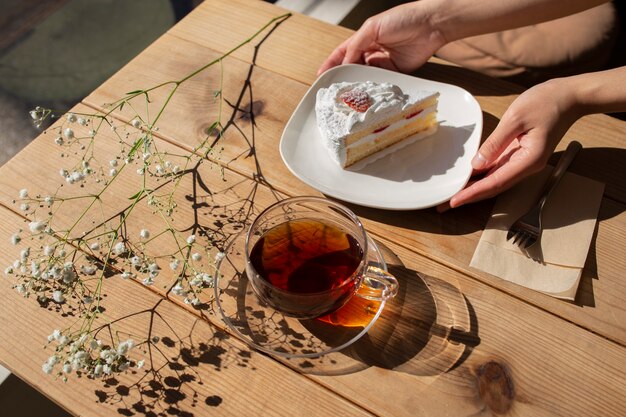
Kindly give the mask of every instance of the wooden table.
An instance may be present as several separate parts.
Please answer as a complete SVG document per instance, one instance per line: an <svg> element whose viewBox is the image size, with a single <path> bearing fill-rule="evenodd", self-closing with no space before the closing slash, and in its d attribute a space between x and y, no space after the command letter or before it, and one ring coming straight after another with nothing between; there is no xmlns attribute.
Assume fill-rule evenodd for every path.
<svg viewBox="0 0 626 417"><path fill-rule="evenodd" d="M490 212L493 200L439 214L434 210L391 212L352 206L370 233L393 254L386 259L400 278L405 292L384 311L398 320L384 340L368 341L377 349L362 357L341 353L315 360L282 360L253 350L230 334L214 310L211 289L204 290L198 307L167 291L175 279L164 259L159 260L162 269L153 286L144 286L139 279L124 280L114 271L101 282L104 294L98 323L114 322L119 339L160 337L135 349L135 360L153 355L153 364L112 377L93 379L71 375L67 384L43 373L41 364L54 352L43 345L53 328L65 328L78 319L70 305L25 299L13 289L14 277L0 279L0 363L75 415L334 415L381 415L390 416L443 415L626 416L626 182L626 123L601 114L582 118L570 129L557 151L576 138L585 146L571 170L606 183L598 224L576 301L566 302L514 285L468 266ZM218 247L271 203L288 196L321 194L292 176L279 158L278 143L287 120L313 80L319 64L351 31L295 14L279 24L256 50L260 37L224 58L221 119L226 128L208 158L193 175L184 176L175 194L177 227L189 233L203 229ZM180 78L225 53L284 11L265 2L244 0L208 0L74 108L75 113L92 113L129 92ZM58 170L70 168L77 155L61 151L54 141L57 132L52 127L1 169L0 264L9 266L19 255L21 247L9 243L18 228L27 229L32 216L13 201L24 187L31 196L52 194L63 181ZM179 159L202 143L220 108L212 93L219 88L219 64L180 85L159 122L152 141L160 149ZM139 230L147 224L155 236L164 221L158 210L136 195L138 159L100 195L98 213L81 217L76 230L85 230L139 201L124 233L140 246ZM522 89L433 59L415 75L458 85L475 95L483 110L486 136ZM106 164L121 148L116 132L130 132L129 142L138 137L127 123L138 114L147 117L144 108L127 106L109 115L119 131L101 128L93 147L93 165ZM78 214L93 199L70 201L56 215L55 231L77 222ZM58 195L102 190L102 184L88 180L85 187L64 185ZM151 107L166 101L169 90L162 88L150 92ZM418 272L427 286L429 312L421 301ZM166 181L150 183L155 189ZM167 243L158 244L167 254Z"/></svg>

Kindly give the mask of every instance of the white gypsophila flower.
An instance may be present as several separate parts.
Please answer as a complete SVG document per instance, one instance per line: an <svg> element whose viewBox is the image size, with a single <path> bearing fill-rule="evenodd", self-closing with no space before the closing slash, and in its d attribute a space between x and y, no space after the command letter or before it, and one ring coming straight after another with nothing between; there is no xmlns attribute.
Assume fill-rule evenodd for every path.
<svg viewBox="0 0 626 417"><path fill-rule="evenodd" d="M57 329L55 329L48 337L48 341L51 342L55 340L58 340L61 335L61 331Z"/></svg>
<svg viewBox="0 0 626 417"><path fill-rule="evenodd" d="M18 293L24 295L26 292L26 286L25 288L24 284L20 284L15 287Z"/></svg>
<svg viewBox="0 0 626 417"><path fill-rule="evenodd" d="M141 265L142 261L138 256L133 256L130 260L131 264L135 266L137 266Z"/></svg>
<svg viewBox="0 0 626 417"><path fill-rule="evenodd" d="M198 287L202 285L203 281L201 276L199 275L201 274L197 274L190 280L189 285L192 286Z"/></svg>
<svg viewBox="0 0 626 417"><path fill-rule="evenodd" d="M69 140L73 139L75 137L74 135L74 131L70 128L66 128L63 133L64 137Z"/></svg>
<svg viewBox="0 0 626 417"><path fill-rule="evenodd" d="M31 276L35 277L33 278L37 278L39 277L41 273L40 269L40 265L39 263L35 261L31 261Z"/></svg>
<svg viewBox="0 0 626 417"><path fill-rule="evenodd" d="M30 209L30 205L27 203L23 203L20 205L20 209L23 211L28 211Z"/></svg>
<svg viewBox="0 0 626 417"><path fill-rule="evenodd" d="M57 136L59 137L56 137L54 141L55 141L56 144L60 146L64 144L64 141L62 137L61 136Z"/></svg>
<svg viewBox="0 0 626 417"><path fill-rule="evenodd" d="M46 196L44 200L45 203L49 206L51 206L54 202L54 201L53 197L49 196Z"/></svg>
<svg viewBox="0 0 626 417"><path fill-rule="evenodd" d="M133 274L130 272L126 271L122 273L121 276L122 279L128 279L133 277Z"/></svg>
<svg viewBox="0 0 626 417"><path fill-rule="evenodd" d="M60 347L64 347L70 340L67 336L63 335L61 335L58 340L58 343Z"/></svg>
<svg viewBox="0 0 626 417"><path fill-rule="evenodd" d="M126 250L125 246L123 242L118 242L113 248L113 252L117 255L119 255L123 254Z"/></svg>
<svg viewBox="0 0 626 417"><path fill-rule="evenodd" d="M91 137L95 137L97 133L97 131L93 129L91 129L89 130L89 134Z"/></svg>
<svg viewBox="0 0 626 417"><path fill-rule="evenodd" d="M162 175L165 171L162 165L160 165L160 164L156 166L156 170L157 174L158 174Z"/></svg>
<svg viewBox="0 0 626 417"><path fill-rule="evenodd" d="M80 171L73 171L71 175L72 179L76 182L81 181L84 179L86 174L84 172Z"/></svg>
<svg viewBox="0 0 626 417"><path fill-rule="evenodd" d="M154 280L153 277L150 276L145 278L142 281L144 285L149 286L153 285L154 284Z"/></svg>
<svg viewBox="0 0 626 417"><path fill-rule="evenodd" d="M172 270L175 271L176 271L179 266L180 262L178 259L174 259L169 265Z"/></svg>
<svg viewBox="0 0 626 417"><path fill-rule="evenodd" d="M46 226L46 223L42 221L34 221L29 223L29 228L32 234L33 233L38 233L44 230Z"/></svg>
<svg viewBox="0 0 626 417"><path fill-rule="evenodd" d="M24 188L19 191L19 197L23 199L28 197L28 190Z"/></svg>
<svg viewBox="0 0 626 417"><path fill-rule="evenodd" d="M217 252L215 256L215 262L219 262L227 255L223 252Z"/></svg>
<svg viewBox="0 0 626 417"><path fill-rule="evenodd" d="M172 288L172 292L176 295L183 296L181 295L186 295L186 293L184 290L182 283L180 281Z"/></svg>
<svg viewBox="0 0 626 417"><path fill-rule="evenodd" d="M20 251L20 256L23 263L30 255L30 247L28 247Z"/></svg>
<svg viewBox="0 0 626 417"><path fill-rule="evenodd" d="M137 362L136 367L137 369L141 369L144 365L145 364L145 360L142 359Z"/></svg>
<svg viewBox="0 0 626 417"><path fill-rule="evenodd" d="M196 252L192 254L192 259L195 261L200 261L202 259L202 255L201 254Z"/></svg>
<svg viewBox="0 0 626 417"><path fill-rule="evenodd" d="M14 270L12 266L7 266L9 267L6 267L4 271L5 275L9 275L13 274Z"/></svg>
<svg viewBox="0 0 626 417"><path fill-rule="evenodd" d="M51 246L47 245L44 248L44 254L47 256L51 256L54 254L55 248Z"/></svg>
<svg viewBox="0 0 626 417"><path fill-rule="evenodd" d="M142 229L140 232L140 237L144 239L148 239L150 237L150 233L149 230L145 229Z"/></svg>
<svg viewBox="0 0 626 417"><path fill-rule="evenodd" d="M65 363L62 368L64 373L68 374L71 373L72 369L72 367L70 363Z"/></svg>
<svg viewBox="0 0 626 417"><path fill-rule="evenodd" d="M130 367L130 363L128 362L124 362L118 365L118 369L120 372L124 372L125 371Z"/></svg>
<svg viewBox="0 0 626 417"><path fill-rule="evenodd" d="M131 339L129 339L124 342L122 342L118 345L117 350L117 354L120 355L126 355L126 354L129 350L133 348L135 342Z"/></svg>
<svg viewBox="0 0 626 417"><path fill-rule="evenodd" d="M102 364L99 364L94 367L93 375L97 377L101 375L102 374L103 366Z"/></svg>
<svg viewBox="0 0 626 417"><path fill-rule="evenodd" d="M101 247L99 242L95 242L90 245L91 250L95 251L99 251Z"/></svg>
<svg viewBox="0 0 626 417"><path fill-rule="evenodd" d="M102 370L105 375L110 375L111 373L111 366L108 364L104 364Z"/></svg>
<svg viewBox="0 0 626 417"><path fill-rule="evenodd" d="M145 171L145 169L143 168L138 168L140 169L136 169L138 170L136 171L138 175L143 175Z"/></svg>
<svg viewBox="0 0 626 417"><path fill-rule="evenodd" d="M42 371L46 374L51 374L53 370L53 366L52 366L46 362L42 366Z"/></svg>
<svg viewBox="0 0 626 417"><path fill-rule="evenodd" d="M85 296L83 299L83 301L85 304L89 304L93 303L94 300L93 297L89 296Z"/></svg>
<svg viewBox="0 0 626 417"><path fill-rule="evenodd" d="M181 168L177 165L172 168L172 172L175 174L178 174L180 172Z"/></svg>
<svg viewBox="0 0 626 417"><path fill-rule="evenodd" d="M21 240L21 236L20 238L19 234L16 233L11 236L11 242L13 245L17 245Z"/></svg>
<svg viewBox="0 0 626 417"><path fill-rule="evenodd" d="M117 169L113 168L112 167L109 171L109 175L112 177L115 177L113 176L117 175L118 171Z"/></svg>
<svg viewBox="0 0 626 417"><path fill-rule="evenodd" d="M65 169L61 169L59 172L60 175L65 178L69 176L69 172Z"/></svg>
<svg viewBox="0 0 626 417"><path fill-rule="evenodd" d="M139 118L134 118L131 123L133 127L138 128L143 124Z"/></svg>
<svg viewBox="0 0 626 417"><path fill-rule="evenodd" d="M196 238L195 234L190 235L187 239L187 244L191 245L195 242Z"/></svg>
<svg viewBox="0 0 626 417"><path fill-rule="evenodd" d="M109 161L109 165L112 167L117 167L118 165L118 160L116 159L114 159Z"/></svg>
<svg viewBox="0 0 626 417"><path fill-rule="evenodd" d="M159 265L155 263L151 263L148 267L148 270L153 273L156 272L160 271Z"/></svg>
<svg viewBox="0 0 626 417"><path fill-rule="evenodd" d="M86 275L90 276L95 274L97 270L95 267L90 265L88 266L83 265L81 268L81 271Z"/></svg>
<svg viewBox="0 0 626 417"><path fill-rule="evenodd" d="M214 277L207 273L203 273L201 274L203 282L206 286L211 287L214 285Z"/></svg>
<svg viewBox="0 0 626 417"><path fill-rule="evenodd" d="M76 122L77 118L75 114L71 113L69 113L68 112L67 117L68 122L72 123Z"/></svg>
<svg viewBox="0 0 626 417"><path fill-rule="evenodd" d="M15 260L13 263L13 268L16 269L20 268L22 266L22 262L19 260Z"/></svg>
<svg viewBox="0 0 626 417"><path fill-rule="evenodd" d="M57 303L63 303L65 300L65 298L61 290L55 290L52 295L53 300Z"/></svg>
<svg viewBox="0 0 626 417"><path fill-rule="evenodd" d="M87 123L87 121L82 117L78 117L77 121L79 125L85 126Z"/></svg>
<svg viewBox="0 0 626 417"><path fill-rule="evenodd" d="M39 115L37 111L35 110L31 110L29 113L31 117L33 120L37 120L39 117Z"/></svg>
<svg viewBox="0 0 626 417"><path fill-rule="evenodd" d="M73 269L68 269L64 268L61 274L62 279L63 283L69 284L69 283L73 282L76 278L76 274Z"/></svg>

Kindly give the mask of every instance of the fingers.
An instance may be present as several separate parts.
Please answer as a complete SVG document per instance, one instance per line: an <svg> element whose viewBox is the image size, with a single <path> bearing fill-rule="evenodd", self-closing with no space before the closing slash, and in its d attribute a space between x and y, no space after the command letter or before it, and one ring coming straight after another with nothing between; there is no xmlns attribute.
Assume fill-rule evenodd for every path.
<svg viewBox="0 0 626 417"><path fill-rule="evenodd" d="M379 25L369 18L362 26L349 40L346 45L346 49L342 64L355 63L363 63L363 54L367 51L369 51L376 41L377 35L377 26Z"/></svg>
<svg viewBox="0 0 626 417"><path fill-rule="evenodd" d="M451 208L455 208L465 204L479 201L493 197L503 191L508 189L527 176L535 172L535 169L529 169L529 157L525 155L515 155L515 157L508 157L501 161L483 178L469 185L452 197L449 203ZM523 148L519 148L517 152L524 153L527 151Z"/></svg>
<svg viewBox="0 0 626 417"><path fill-rule="evenodd" d="M376 48L375 44L377 33L377 23L369 20L364 23L362 27L334 50L319 68L317 74L319 75L331 68L342 64L357 63L364 63L364 54L369 51Z"/></svg>
<svg viewBox="0 0 626 417"><path fill-rule="evenodd" d="M505 114L500 122L492 133L481 146L479 150L471 162L473 169L478 170L483 170L492 165L509 145L512 141L524 133L522 123L518 122L515 117L510 116Z"/></svg>
<svg viewBox="0 0 626 417"><path fill-rule="evenodd" d="M349 38L345 41L334 50L321 65L317 72L317 75L321 75L323 73L327 70L338 65L342 64L346 51L347 44L350 42L351 38Z"/></svg>
<svg viewBox="0 0 626 417"><path fill-rule="evenodd" d="M401 72L390 58L389 54L383 51L377 51L372 53L364 53L364 59L367 65L378 67L397 72Z"/></svg>

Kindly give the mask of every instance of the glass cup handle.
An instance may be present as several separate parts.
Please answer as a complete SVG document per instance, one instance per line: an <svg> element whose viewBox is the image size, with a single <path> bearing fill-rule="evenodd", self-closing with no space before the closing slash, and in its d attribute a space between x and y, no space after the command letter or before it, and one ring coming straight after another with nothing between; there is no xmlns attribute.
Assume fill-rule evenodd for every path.
<svg viewBox="0 0 626 417"><path fill-rule="evenodd" d="M357 296L370 300L380 301L384 301L388 300L396 295L398 291L398 282L396 278L381 268L369 265L366 269L362 283L359 289L356 293Z"/></svg>

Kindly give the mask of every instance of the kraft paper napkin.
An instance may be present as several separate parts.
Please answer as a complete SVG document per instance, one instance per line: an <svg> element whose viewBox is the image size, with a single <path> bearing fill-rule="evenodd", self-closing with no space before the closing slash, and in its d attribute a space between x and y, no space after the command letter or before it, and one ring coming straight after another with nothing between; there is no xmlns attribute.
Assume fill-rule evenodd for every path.
<svg viewBox="0 0 626 417"><path fill-rule="evenodd" d="M506 239L507 231L514 221L530 209L537 200L552 169L548 167L542 172L525 180L499 197L495 205L492 215L485 228L470 264L471 266L517 284L560 298L574 300L593 234L597 216L603 194L604 184L572 173L566 173L544 207L543 216L544 231L539 243L530 248L527 254L540 261L529 258L523 250Z"/></svg>

